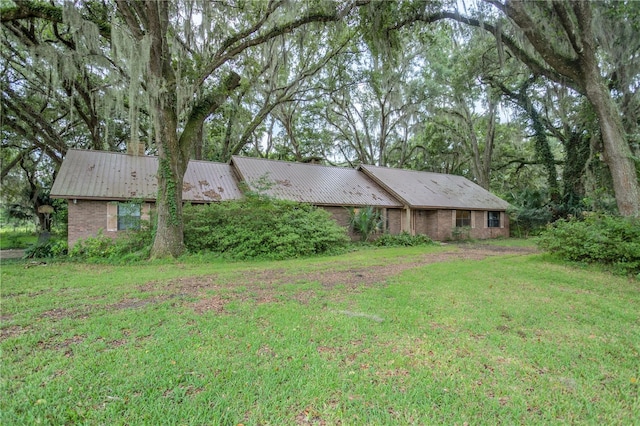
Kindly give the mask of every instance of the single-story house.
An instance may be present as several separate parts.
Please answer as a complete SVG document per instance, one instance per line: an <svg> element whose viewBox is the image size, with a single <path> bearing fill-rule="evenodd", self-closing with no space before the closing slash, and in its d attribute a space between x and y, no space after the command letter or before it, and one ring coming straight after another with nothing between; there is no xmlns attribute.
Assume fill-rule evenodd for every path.
<svg viewBox="0 0 640 426"><path fill-rule="evenodd" d="M404 205L402 228L412 234L424 234L435 240L441 241L458 237L466 237L483 239L509 236L509 219L505 212L510 204L462 176L362 165L357 168L388 191Z"/></svg>
<svg viewBox="0 0 640 426"><path fill-rule="evenodd" d="M382 231L394 234L402 232L427 235L435 240L445 240L462 236L480 239L509 236L507 203L464 177L450 175L362 165L358 169L233 156L229 164L193 160L189 162L183 185L183 201L194 203L207 203L239 199L244 197L238 182L244 182L249 190L260 192L275 198L313 204L328 211L341 226L349 227L349 208L376 207L384 218ZM156 200L158 157L86 150L69 150L52 187L51 198L68 199L68 242L70 246L80 239L97 235L100 230L107 236L114 236L143 219L147 219Z"/></svg>
<svg viewBox="0 0 640 426"><path fill-rule="evenodd" d="M261 192L274 198L311 204L324 209L330 213L335 221L342 226L349 228L349 208L355 209L371 206L380 210L383 220L383 231L395 234L401 233L401 222L402 204L372 179L356 169L305 163L298 163L246 157L232 156L231 165L236 172L240 181L245 182L250 190ZM358 238L353 233L351 238Z"/></svg>
<svg viewBox="0 0 640 426"><path fill-rule="evenodd" d="M157 177L158 161L156 157L87 150L69 150L57 175L51 190L51 198L68 199L68 243L71 247L77 240L97 235L101 229L104 235L115 237L120 232L128 229L140 220L148 220L150 211L155 202L157 194ZM243 198L234 173L229 164L193 160L189 162L183 183L183 201L196 204Z"/></svg>

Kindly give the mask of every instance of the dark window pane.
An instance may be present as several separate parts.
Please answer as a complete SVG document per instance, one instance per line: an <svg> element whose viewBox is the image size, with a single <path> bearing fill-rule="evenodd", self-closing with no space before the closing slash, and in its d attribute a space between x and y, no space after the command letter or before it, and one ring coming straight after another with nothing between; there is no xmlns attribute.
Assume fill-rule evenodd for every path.
<svg viewBox="0 0 640 426"><path fill-rule="evenodd" d="M500 212L494 211L489 211L488 214L488 227L500 227Z"/></svg>
<svg viewBox="0 0 640 426"><path fill-rule="evenodd" d="M456 227L460 227L471 226L471 211L465 211L459 210L457 211L456 212Z"/></svg>

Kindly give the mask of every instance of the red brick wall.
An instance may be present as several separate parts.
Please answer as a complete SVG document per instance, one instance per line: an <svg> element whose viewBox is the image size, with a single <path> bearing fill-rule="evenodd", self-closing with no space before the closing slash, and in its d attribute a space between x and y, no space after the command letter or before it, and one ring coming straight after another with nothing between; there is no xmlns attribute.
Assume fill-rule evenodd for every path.
<svg viewBox="0 0 640 426"><path fill-rule="evenodd" d="M475 219L475 226L471 231L471 238L480 239L486 239L502 237L509 237L509 232L508 216L502 211L500 215L500 227L488 228L488 212L484 211L474 211Z"/></svg>
<svg viewBox="0 0 640 426"><path fill-rule="evenodd" d="M403 210L401 209L387 209L387 230L389 234L396 235L400 234L402 230L402 225L401 225Z"/></svg>
<svg viewBox="0 0 640 426"><path fill-rule="evenodd" d="M347 229L350 238L355 241L360 239L359 235L355 233L350 231L349 220L350 222L349 210L348 212L347 208L336 206L323 206L319 207L325 210L330 213L333 219L341 226Z"/></svg>
<svg viewBox="0 0 640 426"><path fill-rule="evenodd" d="M104 235L115 238L119 232L107 231L107 206L108 202L104 201L84 200L68 200L68 244L70 248L79 240L94 236L102 229Z"/></svg>
<svg viewBox="0 0 640 426"><path fill-rule="evenodd" d="M438 211L434 210L414 210L413 212L414 228L415 234L427 235L432 239L439 239L438 228Z"/></svg>
<svg viewBox="0 0 640 426"><path fill-rule="evenodd" d="M451 239L453 229L456 223L455 221L454 210L437 210L436 217L438 222L436 234L436 238L433 240L439 241L443 241Z"/></svg>
<svg viewBox="0 0 640 426"><path fill-rule="evenodd" d="M70 249L78 240L96 236L102 230L103 235L113 238L115 238L124 231L107 230L117 227L117 218L113 219L111 224L108 223L108 201L84 200L68 200L68 244ZM141 219L145 220L149 220L149 212L151 207L149 203L145 203L142 208Z"/></svg>
<svg viewBox="0 0 640 426"><path fill-rule="evenodd" d="M119 235L119 231L108 231L107 216L107 201L80 200L75 201L69 200L68 205L68 243L71 248L78 240L97 235L101 229L104 235L114 238ZM452 239L452 231L455 225L455 210L417 210L412 212L413 228L416 234L424 234L437 241L443 241ZM487 211L472 211L472 228L470 234L470 238L483 239L509 236L509 218L503 211L501 215L501 228L487 228ZM401 209L387 209L387 220L388 232L395 235L401 233L405 212ZM346 208L337 206L326 206L321 207L330 213L332 217L339 225L349 229L349 213ZM352 240L359 240L359 235L349 231Z"/></svg>
<svg viewBox="0 0 640 426"><path fill-rule="evenodd" d="M350 224L349 226L350 218L348 208L337 206L322 206L322 208L330 213L335 221L341 226L347 229L350 237L352 240L356 241L360 240L360 235L350 231ZM388 232L395 235L401 233L401 218L403 213L403 209L386 209L387 227ZM376 238L377 233L371 237L372 239ZM383 209L382 215L385 214Z"/></svg>
<svg viewBox="0 0 640 426"><path fill-rule="evenodd" d="M412 213L412 228L415 234L423 234L429 236L432 240L442 241L451 240L453 237L453 231L455 227L455 210L414 210ZM509 236L509 228L508 217L505 213L501 213L501 228L489 228L487 225L488 220L486 211L472 211L472 227L469 233L469 238L480 239L485 239Z"/></svg>

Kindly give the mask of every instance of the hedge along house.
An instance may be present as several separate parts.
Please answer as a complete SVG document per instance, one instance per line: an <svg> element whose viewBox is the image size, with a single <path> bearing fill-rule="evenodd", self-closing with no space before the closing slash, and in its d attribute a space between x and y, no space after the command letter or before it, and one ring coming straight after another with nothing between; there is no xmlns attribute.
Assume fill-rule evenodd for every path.
<svg viewBox="0 0 640 426"><path fill-rule="evenodd" d="M362 164L358 169L388 191L403 204L402 228L412 234L424 234L435 240L441 241L466 237L483 239L509 236L509 222L506 213L509 204L478 185L461 176L372 166Z"/></svg>
<svg viewBox="0 0 640 426"><path fill-rule="evenodd" d="M371 206L380 210L383 221L383 231L395 234L401 233L402 204L372 179L355 169L314 164L289 162L245 157L233 156L230 163L240 180L245 182L249 189L279 199L307 203L324 209L329 212L338 224L348 228L350 216L348 208L359 208ZM350 234L355 239L356 235Z"/></svg>
<svg viewBox="0 0 640 426"><path fill-rule="evenodd" d="M127 230L139 227L140 220L149 220L157 195L157 174L158 162L157 157L99 151L77 150L69 150L57 175L51 191L51 198L68 199L68 243L70 247L80 239L95 236L101 231L107 236L114 237ZM193 203L208 203L243 198L235 175L228 164L191 160L189 164L184 178L183 189L183 201Z"/></svg>

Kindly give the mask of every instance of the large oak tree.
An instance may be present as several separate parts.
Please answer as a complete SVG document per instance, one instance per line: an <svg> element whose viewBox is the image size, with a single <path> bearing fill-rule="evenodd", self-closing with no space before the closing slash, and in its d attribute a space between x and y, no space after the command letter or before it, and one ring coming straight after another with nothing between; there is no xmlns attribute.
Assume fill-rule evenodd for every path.
<svg viewBox="0 0 640 426"><path fill-rule="evenodd" d="M603 12L597 7L607 7L606 1L594 5L588 1L566 0L555 0L544 2L517 0L486 0L509 20L491 19L492 14L486 11L474 17L464 15L456 11L437 10L416 10L394 25L397 29L415 22L431 23L447 19L482 28L494 35L501 48L505 47L535 73L567 86L584 95L592 105L597 116L604 149L604 158L610 170L618 209L622 216L640 216L640 185L633 156L626 137L619 110L611 94L602 69L602 58L599 54L598 31L616 32L614 28L598 28L595 23L597 14Z"/></svg>

